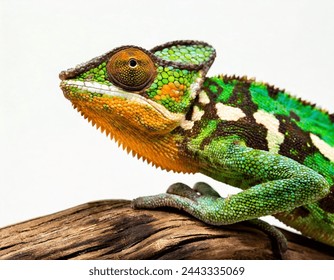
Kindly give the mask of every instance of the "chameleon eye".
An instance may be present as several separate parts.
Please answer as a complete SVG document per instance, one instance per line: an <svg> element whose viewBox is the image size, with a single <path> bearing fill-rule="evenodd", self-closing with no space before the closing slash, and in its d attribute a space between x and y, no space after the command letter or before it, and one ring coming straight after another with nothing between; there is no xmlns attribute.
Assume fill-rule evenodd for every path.
<svg viewBox="0 0 334 280"><path fill-rule="evenodd" d="M126 49L121 50L112 55L107 64L106 69L107 67L108 78L116 85L122 88L133 91L141 90L150 84L154 79L156 75L156 71L155 66L151 58L144 52L142 50L131 47Z"/></svg>

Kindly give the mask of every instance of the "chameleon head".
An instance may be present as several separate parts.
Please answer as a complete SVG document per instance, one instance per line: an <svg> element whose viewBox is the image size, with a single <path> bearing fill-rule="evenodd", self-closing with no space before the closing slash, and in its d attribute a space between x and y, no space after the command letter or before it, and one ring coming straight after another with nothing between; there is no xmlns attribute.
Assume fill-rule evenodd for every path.
<svg viewBox="0 0 334 280"><path fill-rule="evenodd" d="M167 134L181 124L200 88L205 76L215 57L215 50L209 45L203 42L193 41L174 41L154 48L150 51L134 46L125 46L117 48L105 54L73 68L60 73L61 87L66 98L72 102L73 106L94 124L128 147L133 150L131 142L145 141L147 137L159 137Z"/></svg>

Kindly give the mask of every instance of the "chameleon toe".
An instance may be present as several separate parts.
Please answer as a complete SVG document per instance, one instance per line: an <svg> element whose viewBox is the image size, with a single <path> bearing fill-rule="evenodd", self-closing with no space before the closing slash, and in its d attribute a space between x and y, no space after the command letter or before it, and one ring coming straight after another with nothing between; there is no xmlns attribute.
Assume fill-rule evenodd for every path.
<svg viewBox="0 0 334 280"><path fill-rule="evenodd" d="M196 200L199 196L197 192L193 189L186 185L182 183L174 183L167 189L167 193L172 194L178 195L179 196L188 198L192 200Z"/></svg>
<svg viewBox="0 0 334 280"><path fill-rule="evenodd" d="M194 185L193 190L201 194L202 195L204 195L216 197L220 197L220 194L216 191L211 186L204 182L198 182Z"/></svg>

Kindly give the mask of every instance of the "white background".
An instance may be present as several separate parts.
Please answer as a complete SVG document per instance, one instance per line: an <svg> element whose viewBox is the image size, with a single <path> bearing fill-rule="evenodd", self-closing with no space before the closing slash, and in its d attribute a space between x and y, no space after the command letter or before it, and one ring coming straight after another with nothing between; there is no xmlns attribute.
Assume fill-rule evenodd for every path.
<svg viewBox="0 0 334 280"><path fill-rule="evenodd" d="M102 0L86 1L50 1L34 0L26 1L0 0L0 227L57 211L90 201L102 199L131 199L140 196L163 192L172 182L181 181L191 185L197 181L206 181L224 194L234 192L220 183L201 175L183 175L162 171L133 158L117 147L117 145L90 125L72 107L69 101L64 98L59 86L58 73L121 45L132 44L149 49L164 42L180 39L193 39L207 41L217 49L217 58L209 73L213 75L220 73L246 75L274 84L334 112L334 54L334 1L229 1L215 0L121 1Z"/></svg>

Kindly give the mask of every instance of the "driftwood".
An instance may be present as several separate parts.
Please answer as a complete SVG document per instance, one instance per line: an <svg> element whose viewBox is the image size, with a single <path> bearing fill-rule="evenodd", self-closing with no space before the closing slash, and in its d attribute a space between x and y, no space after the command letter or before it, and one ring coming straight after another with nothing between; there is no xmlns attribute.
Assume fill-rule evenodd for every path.
<svg viewBox="0 0 334 280"><path fill-rule="evenodd" d="M275 259L277 255L272 250L272 242L267 235L259 230L241 223L235 225L220 227L207 225L183 213L164 209L158 210L132 210L129 201L121 200L106 200L93 202L77 206L60 212L13 225L0 229L0 259ZM287 259L334 259L334 249L296 234L283 231L289 241L288 246Z"/></svg>

